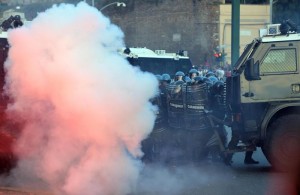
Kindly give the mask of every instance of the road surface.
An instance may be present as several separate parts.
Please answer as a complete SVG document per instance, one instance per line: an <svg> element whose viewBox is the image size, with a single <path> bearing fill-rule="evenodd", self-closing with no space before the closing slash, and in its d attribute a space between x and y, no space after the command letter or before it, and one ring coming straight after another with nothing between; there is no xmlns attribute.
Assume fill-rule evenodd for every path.
<svg viewBox="0 0 300 195"><path fill-rule="evenodd" d="M149 167L145 167L141 178L138 187L136 194L159 195L167 194L170 195L266 195L275 195L288 194L288 185L283 180L283 174L276 171L275 173L259 148L253 155L254 159L260 162L258 165L244 165L244 153L236 153L233 158L233 162L232 166L227 166L220 162L216 162L206 161L196 165L187 165L177 166L169 169L158 165L149 165Z"/></svg>
<svg viewBox="0 0 300 195"><path fill-rule="evenodd" d="M281 179L284 178L282 173L272 171L271 167L259 149L253 154L254 159L259 160L261 164L255 165L244 165L243 163L244 153L238 153L234 155L232 166L227 166L221 162L213 162L209 160L196 164L182 165L170 167L154 164L149 164L144 167L136 187L136 191L131 195L266 195L291 195L287 191L288 184ZM47 192L13 188L0 188L0 195L50 195L51 193Z"/></svg>

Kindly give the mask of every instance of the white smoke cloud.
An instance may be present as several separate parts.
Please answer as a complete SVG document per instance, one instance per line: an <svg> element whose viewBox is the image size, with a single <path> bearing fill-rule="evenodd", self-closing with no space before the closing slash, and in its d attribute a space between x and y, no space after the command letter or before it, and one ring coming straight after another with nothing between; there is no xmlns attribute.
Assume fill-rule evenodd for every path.
<svg viewBox="0 0 300 195"><path fill-rule="evenodd" d="M155 77L129 65L125 59L118 55L117 50L124 46L122 31L97 10L83 2L76 5L62 4L51 8L40 14L28 25L9 32L9 42L11 46L6 64L7 75L5 88L13 101L8 108L8 112L18 120L23 122L22 134L17 143L15 151L18 155L19 159L17 167L12 171L12 177L16 185L21 186L46 188L59 194L128 194L134 190L142 164L139 160L141 156L140 143L152 130L155 118L154 109L148 100L156 94L158 85Z"/></svg>
<svg viewBox="0 0 300 195"><path fill-rule="evenodd" d="M230 167L216 163L212 164L213 163L203 162L204 163L195 166L190 164L166 168L165 166L157 165L146 166L141 175L139 181L138 185L137 194L164 194L177 195L200 194L214 195L217 194L235 194L235 190L229 190L226 188L230 185L240 185L240 183L237 183L234 179L235 176ZM241 188L241 191L245 189L245 188ZM223 192L225 188L227 191ZM242 193L236 193L239 194L244 194Z"/></svg>

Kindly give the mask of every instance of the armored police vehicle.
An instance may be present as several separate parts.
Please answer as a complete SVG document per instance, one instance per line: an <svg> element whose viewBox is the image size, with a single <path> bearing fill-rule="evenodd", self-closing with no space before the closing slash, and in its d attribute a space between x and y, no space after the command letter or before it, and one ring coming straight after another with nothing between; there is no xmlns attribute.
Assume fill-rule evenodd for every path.
<svg viewBox="0 0 300 195"><path fill-rule="evenodd" d="M300 74L299 70L300 42L300 35L297 31L297 27L288 20L281 24L276 24L268 25L267 30L261 30L261 38L255 40L247 46L235 65L231 76L226 79L226 93L227 121L231 127L234 134L233 140L229 145L229 149L233 152L242 149L237 147L239 140L246 144L245 150L253 150L257 147L262 147L264 153L272 165L282 170L292 169L299 165L300 159L299 151L300 149Z"/></svg>
<svg viewBox="0 0 300 195"><path fill-rule="evenodd" d="M174 128L183 130L180 138L185 135L192 132L192 137L201 136L206 139L201 141L210 142L210 136L202 136L211 128L215 134L226 163L230 163L232 154L236 152L249 151L254 151L257 147L261 147L265 155L272 165L281 170L295 170L300 164L300 76L299 68L300 42L300 37L294 24L289 21L279 24L269 25L266 30L261 30L261 37L255 40L247 46L233 68L231 76L226 79L225 85L209 87L206 95L202 84L198 85L182 84L170 84L170 88L167 99L168 111L168 125L170 129ZM224 125L229 126L232 131L232 138L227 147L224 139L222 139L222 128L215 128ZM206 96L212 106L206 110ZM184 144L190 145L190 140ZM193 148L197 148L201 150L200 145ZM210 95L218 91L219 94ZM221 99L225 100L222 105ZM195 130L200 133L194 134ZM221 113L223 109L224 114L219 114ZM226 107L221 110L220 107Z"/></svg>
<svg viewBox="0 0 300 195"><path fill-rule="evenodd" d="M167 53L166 50L156 50L154 51L147 48L123 48L120 53L125 56L131 65L140 67L142 71L146 71L155 74L162 74L167 73L174 76L177 71L187 72L191 69L192 65L191 61L187 55L187 51L179 51L176 53Z"/></svg>

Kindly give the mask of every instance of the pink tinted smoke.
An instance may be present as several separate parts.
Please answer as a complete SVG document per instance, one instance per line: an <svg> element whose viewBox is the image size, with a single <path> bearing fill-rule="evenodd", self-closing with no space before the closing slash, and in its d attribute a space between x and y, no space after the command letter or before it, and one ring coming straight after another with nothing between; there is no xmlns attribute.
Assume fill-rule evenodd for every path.
<svg viewBox="0 0 300 195"><path fill-rule="evenodd" d="M139 158L141 157L140 143L152 130L155 118L154 109L149 100L157 92L157 81L153 75L145 73L129 65L125 59L118 55L117 50L124 46L122 31L94 8L80 2L77 6L64 4L52 8L41 14L27 26L9 32L9 42L11 47L6 65L7 74L6 83L7 92L14 101L8 108L8 113L12 113L15 118L24 121L24 127L16 148L16 152L20 159L17 167L13 172L18 185L35 186L38 182L42 182L52 190L60 194L126 194L132 192L138 177L141 165Z"/></svg>

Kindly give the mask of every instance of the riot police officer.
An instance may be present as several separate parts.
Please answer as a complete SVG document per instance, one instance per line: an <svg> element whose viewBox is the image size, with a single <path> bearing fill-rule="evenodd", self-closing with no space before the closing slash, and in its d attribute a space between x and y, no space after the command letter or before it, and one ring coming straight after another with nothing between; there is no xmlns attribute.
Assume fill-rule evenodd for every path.
<svg viewBox="0 0 300 195"><path fill-rule="evenodd" d="M239 127L238 128L237 124L234 123L231 125L232 135L231 139L228 145L228 149L231 150L235 149L238 144L240 138ZM253 155L253 151L246 151L245 153L244 164L257 164L260 162L255 160L254 160L252 156ZM233 154L228 154L226 160L225 158L225 162L228 166L229 165L232 163L232 158Z"/></svg>
<svg viewBox="0 0 300 195"><path fill-rule="evenodd" d="M212 116L213 116L223 121L223 120L225 116L225 109L224 82L218 80L216 81L215 81L210 90L210 108L212 112ZM220 157L223 157L222 153L220 152L220 148L225 146L227 142L227 134L223 123L217 123L217 121L214 125L218 134L219 134L219 138L215 144L211 146L210 153L211 151L212 160L219 160ZM215 76L210 76L211 80L213 80L216 78L212 78Z"/></svg>
<svg viewBox="0 0 300 195"><path fill-rule="evenodd" d="M213 133L210 128L206 115L205 111L207 107L207 86L205 82L203 77L199 76L195 76L197 77L193 77L193 82L186 83L184 88L185 112L185 123L186 147L185 145L186 151L186 158L193 162L198 162L204 159L208 152L208 147L205 146L207 142Z"/></svg>
<svg viewBox="0 0 300 195"><path fill-rule="evenodd" d="M161 79L160 93L161 101L162 113L165 123L166 124L168 116L167 107L168 90L168 87L171 81L171 78L169 74L165 73L166 74L162 74Z"/></svg>
<svg viewBox="0 0 300 195"><path fill-rule="evenodd" d="M162 77L162 76L158 74L156 75L155 75L159 83L159 87L161 85Z"/></svg>
<svg viewBox="0 0 300 195"><path fill-rule="evenodd" d="M184 73L180 71L175 74L174 82L170 83L168 87L168 97L167 101L168 109L168 129L166 132L168 136L167 144L170 149L166 155L168 163L176 163L176 164L185 160L184 156L185 154L184 150L186 133L184 130L184 107L183 86L186 84L183 80Z"/></svg>
<svg viewBox="0 0 300 195"><path fill-rule="evenodd" d="M212 75L206 78L208 78L211 82L213 86L218 80L219 82L218 78L213 75Z"/></svg>
<svg viewBox="0 0 300 195"><path fill-rule="evenodd" d="M196 76L199 76L199 73L196 69L192 68L194 69L190 69L189 72L189 77L192 81Z"/></svg>
<svg viewBox="0 0 300 195"><path fill-rule="evenodd" d="M171 81L171 78L169 74L163 74L161 75L156 75L156 77L160 83L159 88L159 96L156 97L152 99L152 103L158 106L158 111L156 119L154 128L150 135L149 134L148 138L142 141L142 150L144 153L144 155L142 159L144 162L153 162L160 161L162 156L162 152L167 144L168 135L166 135L167 133L166 129L168 120L167 105L167 101L168 93L167 89Z"/></svg>
<svg viewBox="0 0 300 195"><path fill-rule="evenodd" d="M209 78L211 76L217 76L213 73L215 72L209 71L205 74L205 77Z"/></svg>
<svg viewBox="0 0 300 195"><path fill-rule="evenodd" d="M184 81L185 74L183 74L185 73L181 71L177 71L175 74L174 82L179 81Z"/></svg>

